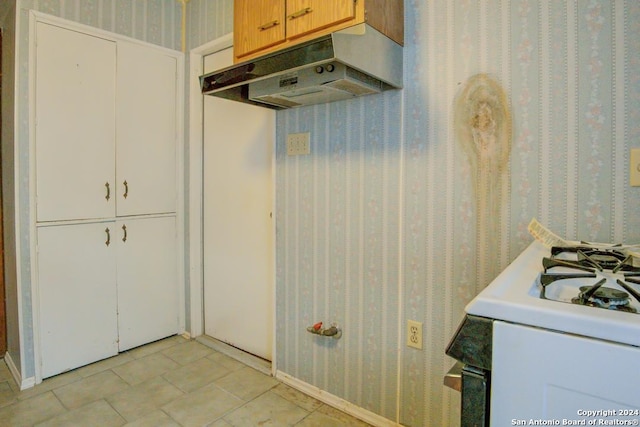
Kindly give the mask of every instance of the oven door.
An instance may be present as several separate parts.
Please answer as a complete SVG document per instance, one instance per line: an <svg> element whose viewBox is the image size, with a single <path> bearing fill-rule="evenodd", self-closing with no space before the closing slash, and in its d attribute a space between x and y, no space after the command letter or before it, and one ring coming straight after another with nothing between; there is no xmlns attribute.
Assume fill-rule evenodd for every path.
<svg viewBox="0 0 640 427"><path fill-rule="evenodd" d="M480 368L465 365L461 362L457 362L444 377L444 384L449 387L461 392L461 426L464 427L468 426L481 427L489 426L489 414L488 410L490 383L490 373Z"/></svg>
<svg viewBox="0 0 640 427"><path fill-rule="evenodd" d="M493 338L493 358L490 415L492 426L515 425L530 425L529 420L547 420L554 423L544 425L638 425L640 418L640 393L638 389L640 382L640 370L637 365L640 360L640 348L594 339L499 321L494 321ZM619 421L624 424L606 424Z"/></svg>

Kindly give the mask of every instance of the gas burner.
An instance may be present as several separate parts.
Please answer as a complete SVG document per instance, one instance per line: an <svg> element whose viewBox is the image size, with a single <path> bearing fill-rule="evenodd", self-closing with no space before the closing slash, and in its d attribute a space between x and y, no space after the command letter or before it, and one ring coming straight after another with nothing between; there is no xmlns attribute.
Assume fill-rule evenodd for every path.
<svg viewBox="0 0 640 427"><path fill-rule="evenodd" d="M640 267L633 266L632 257L626 255L621 251L607 247L603 249L584 246L575 247L552 247L551 252L551 257L544 257L542 261L544 271L539 277L539 282L541 286L540 298L586 306L632 313L638 313L640 309L640 292L633 287L640 283Z"/></svg>
<svg viewBox="0 0 640 427"><path fill-rule="evenodd" d="M575 304L591 306L601 308L610 309L634 313L638 311L629 305L630 301L629 294L623 291L603 286L599 286L597 284L593 286L581 286L579 296L572 298L571 302ZM597 283L605 283L604 279Z"/></svg>

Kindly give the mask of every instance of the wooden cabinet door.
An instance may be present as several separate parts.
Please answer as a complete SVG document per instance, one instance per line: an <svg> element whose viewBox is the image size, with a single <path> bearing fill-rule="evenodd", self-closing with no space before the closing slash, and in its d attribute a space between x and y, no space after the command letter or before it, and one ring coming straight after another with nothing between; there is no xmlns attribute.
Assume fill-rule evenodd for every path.
<svg viewBox="0 0 640 427"><path fill-rule="evenodd" d="M117 221L117 281L119 348L122 351L178 333L178 289L176 231L175 217L140 218Z"/></svg>
<svg viewBox="0 0 640 427"><path fill-rule="evenodd" d="M286 0L286 11L287 15L286 28L287 38L291 39L349 20L355 19L355 0Z"/></svg>
<svg viewBox="0 0 640 427"><path fill-rule="evenodd" d="M176 186L177 92L177 61L175 57L145 46L119 42L118 48L116 115L116 132L117 140L116 173L117 215L121 216L156 213L176 212Z"/></svg>
<svg viewBox="0 0 640 427"><path fill-rule="evenodd" d="M114 179L115 128L115 90L116 46L114 42L47 24L38 23L37 28L35 104L36 126L35 134L36 160L37 222L46 221L103 218L111 217L115 214Z"/></svg>
<svg viewBox="0 0 640 427"><path fill-rule="evenodd" d="M251 0L234 0L234 55L238 58L264 48L283 42L285 39L285 0L263 0L259 1Z"/></svg>
<svg viewBox="0 0 640 427"><path fill-rule="evenodd" d="M118 354L117 308L115 264L116 256L114 222L97 223L41 227L37 228L38 250L38 275L40 335L42 375L45 378Z"/></svg>

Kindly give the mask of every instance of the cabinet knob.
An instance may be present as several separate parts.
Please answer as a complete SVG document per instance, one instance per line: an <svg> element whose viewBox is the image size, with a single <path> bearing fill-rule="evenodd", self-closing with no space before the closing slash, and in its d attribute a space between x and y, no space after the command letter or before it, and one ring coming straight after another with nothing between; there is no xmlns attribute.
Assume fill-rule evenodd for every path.
<svg viewBox="0 0 640 427"><path fill-rule="evenodd" d="M125 180L123 183L125 190L123 196L126 199L128 195L128 182Z"/></svg>
<svg viewBox="0 0 640 427"><path fill-rule="evenodd" d="M122 241L125 242L126 242L127 238L127 230L126 225L123 225L122 228L123 232L123 236Z"/></svg>
<svg viewBox="0 0 640 427"><path fill-rule="evenodd" d="M105 184L106 190L106 194L105 199L108 201L110 198L110 187L109 182L106 182Z"/></svg>
<svg viewBox="0 0 640 427"><path fill-rule="evenodd" d="M105 242L105 245L108 246L110 245L110 231L108 227L105 230L105 232L107 236L107 238Z"/></svg>

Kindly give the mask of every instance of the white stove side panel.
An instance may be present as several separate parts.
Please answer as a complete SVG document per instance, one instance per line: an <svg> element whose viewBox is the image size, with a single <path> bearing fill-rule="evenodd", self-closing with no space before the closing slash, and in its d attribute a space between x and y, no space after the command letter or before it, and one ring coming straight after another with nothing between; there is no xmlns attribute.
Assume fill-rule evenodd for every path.
<svg viewBox="0 0 640 427"><path fill-rule="evenodd" d="M617 424L603 424L599 421L625 420L636 426L640 420L640 397L638 390L640 383L640 348L623 345L499 321L494 321L491 390L491 426L532 425L531 420L549 420L551 425L591 425L621 425ZM615 411L608 413L592 414L585 411ZM563 420L577 420L579 424L568 424ZM624 410L632 410L631 414L623 414Z"/></svg>

